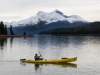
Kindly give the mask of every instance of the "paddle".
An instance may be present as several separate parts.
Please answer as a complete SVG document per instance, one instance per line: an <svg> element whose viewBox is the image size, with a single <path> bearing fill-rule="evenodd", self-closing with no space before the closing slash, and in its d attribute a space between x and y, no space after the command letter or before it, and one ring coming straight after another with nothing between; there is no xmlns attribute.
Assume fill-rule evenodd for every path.
<svg viewBox="0 0 100 75"><path fill-rule="evenodd" d="M41 54L39 50L39 53L43 60L43 58Z"/></svg>

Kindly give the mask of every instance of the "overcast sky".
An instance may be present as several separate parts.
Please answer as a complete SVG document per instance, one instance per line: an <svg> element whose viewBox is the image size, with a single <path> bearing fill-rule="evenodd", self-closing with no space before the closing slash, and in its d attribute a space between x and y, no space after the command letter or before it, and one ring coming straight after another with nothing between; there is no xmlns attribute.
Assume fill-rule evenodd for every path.
<svg viewBox="0 0 100 75"><path fill-rule="evenodd" d="M48 13L54 11L56 9L57 9L64 13L64 14L68 16L73 15L78 15L84 19L91 22L92 21L100 21L100 0L0 0L0 21L9 22L13 21L17 21L25 19L35 15L39 12L37 11L41 11L48 12Z"/></svg>

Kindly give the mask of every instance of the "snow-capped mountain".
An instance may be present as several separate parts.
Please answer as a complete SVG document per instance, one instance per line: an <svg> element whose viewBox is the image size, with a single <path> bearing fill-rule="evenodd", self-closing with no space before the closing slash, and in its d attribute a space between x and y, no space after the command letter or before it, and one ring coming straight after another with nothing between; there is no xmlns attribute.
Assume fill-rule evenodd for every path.
<svg viewBox="0 0 100 75"><path fill-rule="evenodd" d="M46 24L54 23L52 22L65 21L71 23L78 22L82 22L86 23L87 21L80 17L76 15L67 16L63 14L63 13L58 10L54 10L53 12L48 13L41 11L40 11L36 14L38 15L32 16L24 20L18 21L19 22L14 21L8 24L15 26L19 26L30 25L35 25L39 23L41 21L46 22L43 24L47 25Z"/></svg>
<svg viewBox="0 0 100 75"><path fill-rule="evenodd" d="M32 16L24 20L18 21L17 22L15 21L12 22L8 24L8 23L5 24L10 25L11 25L16 28L13 29L16 31L17 34L17 30L22 31L22 32L25 31L30 32L28 33L33 32L38 33L42 31L53 29L57 28L61 28L73 26L81 25L85 23L89 23L88 22L79 16L75 15L68 16L64 15L61 11L57 10L53 10L55 11L48 13L41 11L40 11L34 16Z"/></svg>

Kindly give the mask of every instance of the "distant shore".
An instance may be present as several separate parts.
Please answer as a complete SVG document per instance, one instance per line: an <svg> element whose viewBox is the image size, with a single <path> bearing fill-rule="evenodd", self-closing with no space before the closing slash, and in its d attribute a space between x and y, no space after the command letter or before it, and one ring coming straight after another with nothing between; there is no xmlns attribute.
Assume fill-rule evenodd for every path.
<svg viewBox="0 0 100 75"><path fill-rule="evenodd" d="M52 34L52 35L65 36L100 36L100 34Z"/></svg>
<svg viewBox="0 0 100 75"><path fill-rule="evenodd" d="M14 35L0 35L0 38L4 38L15 37L34 37L34 35L25 35L18 34Z"/></svg>

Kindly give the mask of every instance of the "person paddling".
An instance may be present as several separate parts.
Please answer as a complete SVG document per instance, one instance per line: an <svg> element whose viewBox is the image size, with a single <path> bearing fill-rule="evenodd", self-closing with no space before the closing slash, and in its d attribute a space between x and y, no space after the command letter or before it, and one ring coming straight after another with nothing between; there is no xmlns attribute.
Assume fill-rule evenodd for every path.
<svg viewBox="0 0 100 75"><path fill-rule="evenodd" d="M39 57L37 54L35 54L34 59L37 60L43 60L43 58L41 58L41 54Z"/></svg>

